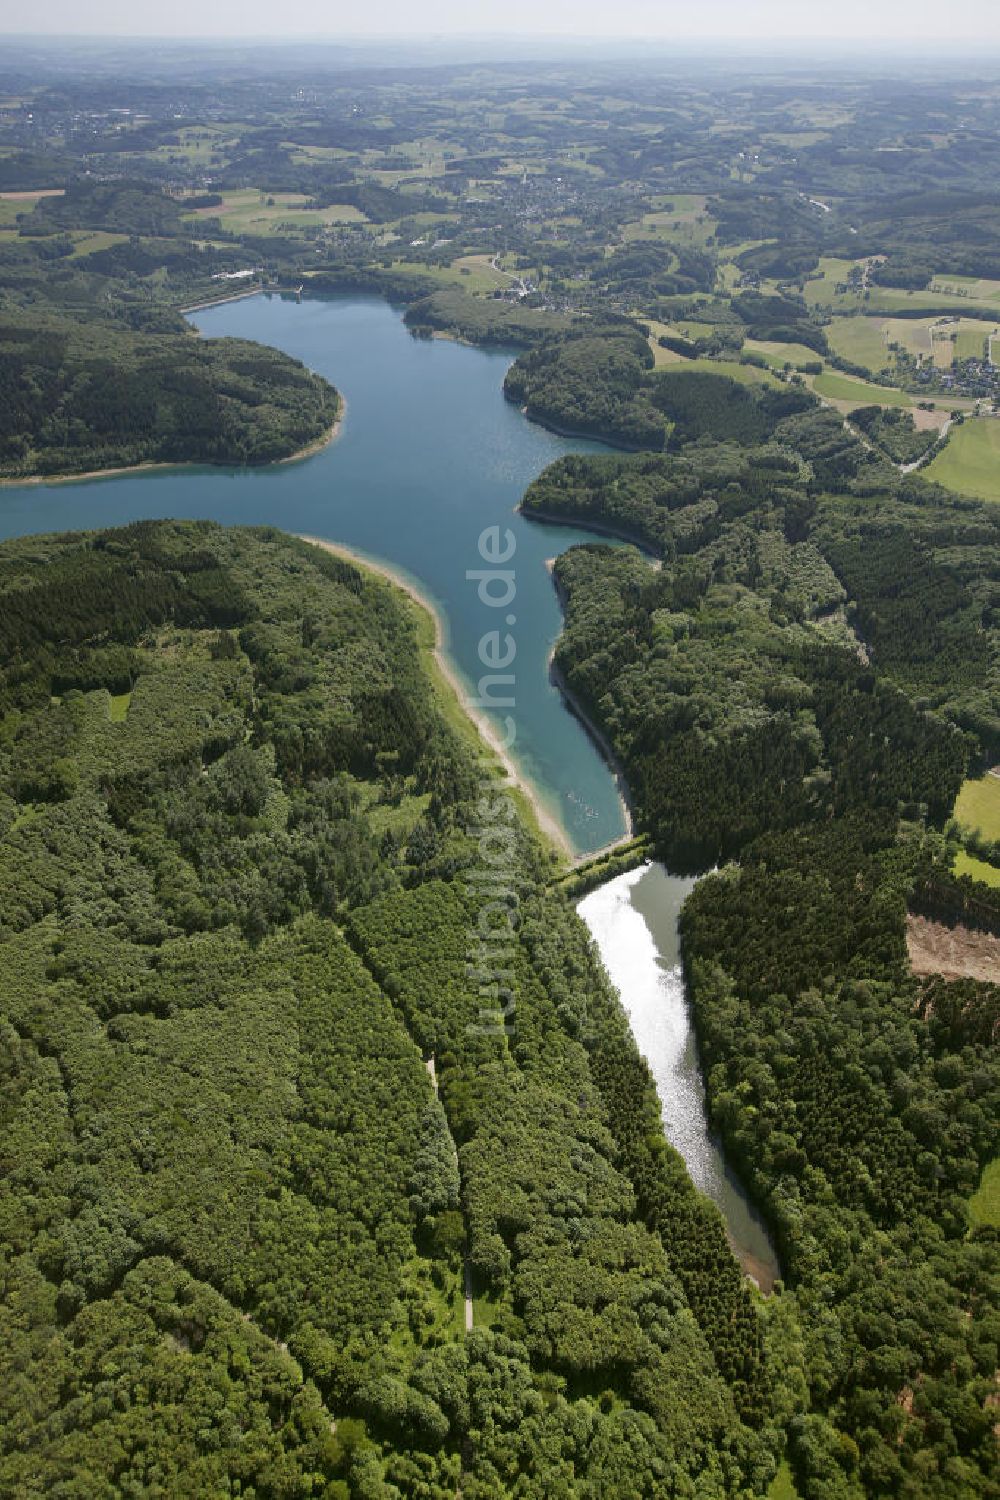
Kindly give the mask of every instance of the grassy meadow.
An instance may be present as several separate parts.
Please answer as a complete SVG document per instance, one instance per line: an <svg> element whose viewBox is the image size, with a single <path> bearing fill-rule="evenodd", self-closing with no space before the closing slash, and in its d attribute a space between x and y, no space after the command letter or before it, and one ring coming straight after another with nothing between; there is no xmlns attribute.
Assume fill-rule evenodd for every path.
<svg viewBox="0 0 1000 1500"><path fill-rule="evenodd" d="M956 801L953 816L962 826L988 839L1000 841L1000 777L988 775L965 781Z"/></svg>
<svg viewBox="0 0 1000 1500"><path fill-rule="evenodd" d="M952 432L946 445L926 470L926 476L959 493L986 500L1000 500L1000 420L982 417L969 420Z"/></svg>
<svg viewBox="0 0 1000 1500"><path fill-rule="evenodd" d="M853 407L865 405L877 405L885 407L908 407L912 405L911 397L899 389L869 383L825 369L822 374L812 378L811 385L816 394L836 404L845 403Z"/></svg>

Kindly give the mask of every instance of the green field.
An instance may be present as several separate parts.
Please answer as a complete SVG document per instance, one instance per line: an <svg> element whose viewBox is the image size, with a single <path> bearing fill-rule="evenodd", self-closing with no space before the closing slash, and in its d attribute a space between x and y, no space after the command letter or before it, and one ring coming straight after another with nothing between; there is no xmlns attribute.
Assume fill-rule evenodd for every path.
<svg viewBox="0 0 1000 1500"><path fill-rule="evenodd" d="M819 263L819 274L805 283L805 297L808 302L835 312L864 309L867 314L881 313L890 316L905 309L907 314L915 314L926 309L928 316L946 311L960 315L979 308L988 316L995 315L999 298L993 282L976 281L961 289L949 290L955 279L950 277L947 286L934 282L934 289L915 291L871 285L865 301L859 291L837 292L837 286L846 284L848 273L853 265L861 266L863 262L823 256Z"/></svg>
<svg viewBox="0 0 1000 1500"><path fill-rule="evenodd" d="M655 239L702 243L714 233L716 222L705 215L705 200L704 196L679 194L664 201L673 205L644 214L641 218L624 224L621 230L622 237L626 242Z"/></svg>
<svg viewBox="0 0 1000 1500"><path fill-rule="evenodd" d="M664 373L685 372L697 371L720 376L727 376L740 383L749 386L762 384L774 387L779 384L774 376L769 372L754 366L741 364L736 361L718 360L707 358L683 359L677 364L666 366Z"/></svg>
<svg viewBox="0 0 1000 1500"><path fill-rule="evenodd" d="M860 297L858 293L844 294L837 294L836 285L845 283L849 272L854 265L862 263L830 257L821 257L818 268L819 274L808 280L805 285L805 295L807 302L826 307L860 307Z"/></svg>
<svg viewBox="0 0 1000 1500"><path fill-rule="evenodd" d="M911 398L901 390L867 383L845 375L826 370L812 380L812 389L819 395L834 401L851 403L855 406L876 405L887 407L908 407L912 405Z"/></svg>
<svg viewBox="0 0 1000 1500"><path fill-rule="evenodd" d="M308 197L302 194L290 193L266 194L256 189L239 189L225 193L222 204L215 207L195 210L185 217L192 222L216 218L225 228L240 232L275 232L287 227L295 230L339 223L365 223L365 217L355 206L334 204L320 209L307 209Z"/></svg>
<svg viewBox="0 0 1000 1500"><path fill-rule="evenodd" d="M985 500L1000 500L1000 421L989 418L978 418L967 421L952 432L946 445L925 471L926 476L957 492Z"/></svg>
<svg viewBox="0 0 1000 1500"><path fill-rule="evenodd" d="M979 834L986 839L1000 841L1000 777L987 775L982 777L965 781L956 800L953 816L964 827Z"/></svg>
<svg viewBox="0 0 1000 1500"><path fill-rule="evenodd" d="M988 334L994 331L989 324L981 322L974 324L966 320L960 328L955 344L955 357L959 359L976 358L982 357L984 350L984 345Z"/></svg>
<svg viewBox="0 0 1000 1500"><path fill-rule="evenodd" d="M636 314L650 329L649 342L654 358L655 366L659 368L669 365L685 362L685 357L659 344L658 340L663 335L676 335L678 331L673 326L644 316L640 313Z"/></svg>
<svg viewBox="0 0 1000 1500"><path fill-rule="evenodd" d="M956 857L953 869L955 874L959 876L966 875L991 887L1000 888L1000 869L961 850Z"/></svg>
<svg viewBox="0 0 1000 1500"><path fill-rule="evenodd" d="M37 192L15 192L0 194L0 228L14 228L19 216L30 214L41 197L53 195L56 191L41 190Z"/></svg>
<svg viewBox="0 0 1000 1500"><path fill-rule="evenodd" d="M71 237L75 243L69 259L79 259L119 243L126 243L129 237L125 234L100 230L93 231L73 231Z"/></svg>
<svg viewBox="0 0 1000 1500"><path fill-rule="evenodd" d="M940 319L918 320L897 319L887 326L891 330L898 330L893 335L898 341L911 347L898 331L907 327L926 328L933 331L932 344L935 362L939 368L949 368L956 358L983 357L986 337L996 326L982 319L961 318L944 322Z"/></svg>
<svg viewBox="0 0 1000 1500"><path fill-rule="evenodd" d="M891 363L891 357L886 348L886 342L883 334L884 318L861 316L838 318L825 330L830 347L841 358L875 372L882 369Z"/></svg>
<svg viewBox="0 0 1000 1500"><path fill-rule="evenodd" d="M482 293L487 294L511 284L509 278L498 274L489 265L490 257L485 255L470 255L457 258L450 266L430 265L422 262L402 259L392 262L392 270L399 272L409 272L439 283L442 287L457 286L472 294Z"/></svg>
<svg viewBox="0 0 1000 1500"><path fill-rule="evenodd" d="M910 318L863 315L859 317L837 318L826 331L831 348L842 358L876 372L893 366L895 356L888 346L896 343L914 356L933 360L940 368L950 368L954 358L982 357L986 337L995 325L982 319L962 318L956 321L943 321L940 317Z"/></svg>
<svg viewBox="0 0 1000 1500"><path fill-rule="evenodd" d="M996 302L1000 301L1000 281L982 278L958 276L946 274L935 277L931 284L931 291L941 290L948 292L954 290L960 295L979 301Z"/></svg>
<svg viewBox="0 0 1000 1500"><path fill-rule="evenodd" d="M228 124L224 125L202 125L185 127L178 131L178 142L159 146L148 152L148 160L166 163L205 166L211 164L217 164L227 159L233 148L237 147L243 131L252 128L247 125Z"/></svg>
<svg viewBox="0 0 1000 1500"><path fill-rule="evenodd" d="M1000 1158L995 1158L984 1169L978 1189L969 1201L968 1208L970 1222L975 1227L987 1225L1000 1228Z"/></svg>
<svg viewBox="0 0 1000 1500"><path fill-rule="evenodd" d="M487 292L508 287L512 284L510 275L500 273L492 268L492 256L488 254L469 254L459 257L451 263L451 269L458 272L463 281L465 289L472 292Z"/></svg>
<svg viewBox="0 0 1000 1500"><path fill-rule="evenodd" d="M787 364L794 368L806 364L822 363L822 356L804 344L747 339L744 347L747 352L761 355L772 369L783 370Z"/></svg>

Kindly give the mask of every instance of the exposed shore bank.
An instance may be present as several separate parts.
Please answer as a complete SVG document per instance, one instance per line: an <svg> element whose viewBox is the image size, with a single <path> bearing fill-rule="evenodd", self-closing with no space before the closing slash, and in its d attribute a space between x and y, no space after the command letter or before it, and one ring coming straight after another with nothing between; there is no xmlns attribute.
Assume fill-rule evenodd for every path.
<svg viewBox="0 0 1000 1500"><path fill-rule="evenodd" d="M574 860L575 853L560 823L543 803L539 794L504 746L495 726L483 715L471 707L465 686L444 648L445 635L443 618L438 608L414 583L391 566L345 545L310 535L302 535L301 539L326 551L355 563L359 568L377 574L403 592L434 624L434 640L431 653L434 666L443 682L491 752L501 764L526 801L539 831L563 858Z"/></svg>

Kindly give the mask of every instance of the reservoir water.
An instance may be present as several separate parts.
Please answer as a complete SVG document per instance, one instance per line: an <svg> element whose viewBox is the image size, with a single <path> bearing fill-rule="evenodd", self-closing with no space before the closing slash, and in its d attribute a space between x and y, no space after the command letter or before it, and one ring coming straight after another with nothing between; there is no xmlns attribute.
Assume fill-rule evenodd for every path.
<svg viewBox="0 0 1000 1500"><path fill-rule="evenodd" d="M224 523L267 524L340 542L393 565L435 603L443 622L446 649L468 688L485 672L477 651L484 632L509 630L517 646L512 694L517 737L511 752L579 853L597 849L625 832L624 815L616 786L595 746L548 679L548 656L561 627L561 613L545 560L592 534L526 521L513 510L528 484L547 464L566 452L597 451L600 445L558 437L527 421L500 393L512 352L485 351L443 340L415 340L397 311L379 298L354 296L307 300L261 295L198 311L191 320L207 336L239 336L279 347L330 379L347 399L346 418L338 440L303 462L250 470L186 467L73 483L0 488L0 537L114 525L149 517L207 517ZM478 537L487 526L510 527L517 544L511 563L517 593L508 611L485 607L465 572L486 566L477 550Z"/></svg>
<svg viewBox="0 0 1000 1500"><path fill-rule="evenodd" d="M485 630L509 629L516 642L513 756L579 853L597 849L625 832L624 815L613 775L549 678L548 661L562 617L545 561L575 542L596 539L587 532L529 522L513 511L525 488L544 466L566 452L598 451L599 445L560 438L530 423L501 396L502 380L512 354L411 338L398 312L379 299L355 296L301 301L275 295L254 297L199 311L192 320L206 336L241 336L279 347L329 378L347 398L346 418L339 439L303 462L247 471L185 466L70 484L35 484L0 489L0 537L108 526L151 517L199 517L231 524L270 524L339 542L394 566L435 603L443 621L446 649L467 687L480 678L479 642ZM775 1275L771 1246L707 1131L701 1081L677 963L676 915L688 887L654 866L621 877L589 896L581 906L656 1077L668 1136L684 1156L695 1182L720 1205L743 1263L765 1284ZM476 548L481 531L491 526L509 527L515 538L515 598L501 611L484 606L466 572L485 566Z"/></svg>
<svg viewBox="0 0 1000 1500"><path fill-rule="evenodd" d="M650 1064L659 1095L666 1137L683 1157L695 1185L716 1203L723 1215L733 1249L745 1270L768 1292L781 1271L765 1227L708 1128L703 1082L680 964L678 925L679 910L695 881L670 875L662 865L654 863L621 875L587 895L577 908L590 930L628 1014L639 1049Z"/></svg>

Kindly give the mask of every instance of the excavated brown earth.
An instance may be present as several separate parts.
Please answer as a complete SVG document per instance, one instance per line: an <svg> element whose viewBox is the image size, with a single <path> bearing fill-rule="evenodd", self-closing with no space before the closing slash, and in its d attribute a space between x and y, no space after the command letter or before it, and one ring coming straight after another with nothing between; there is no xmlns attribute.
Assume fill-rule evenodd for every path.
<svg viewBox="0 0 1000 1500"><path fill-rule="evenodd" d="M913 972L920 976L941 975L947 978L968 978L1000 984L1000 937L960 925L950 926L911 914L907 922L907 948Z"/></svg>

